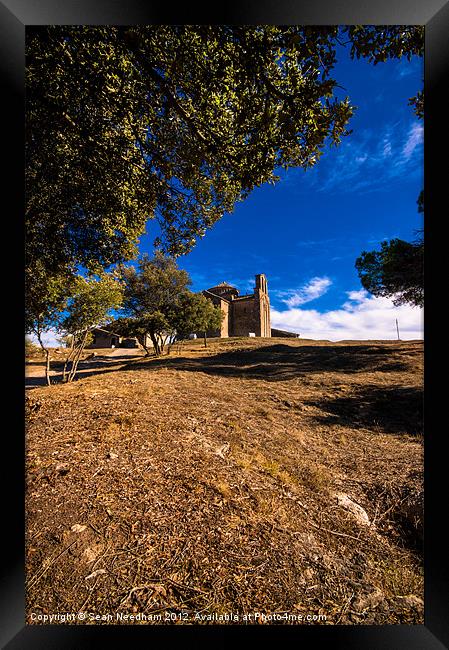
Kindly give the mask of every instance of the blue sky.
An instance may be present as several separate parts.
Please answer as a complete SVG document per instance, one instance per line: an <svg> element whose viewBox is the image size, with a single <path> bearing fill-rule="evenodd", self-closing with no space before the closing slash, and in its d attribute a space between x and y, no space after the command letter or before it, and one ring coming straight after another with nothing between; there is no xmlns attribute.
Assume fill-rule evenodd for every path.
<svg viewBox="0 0 449 650"><path fill-rule="evenodd" d="M423 60L417 57L411 60L394 60L375 66L364 60L352 60L342 47L333 75L357 108L349 126L353 131L337 148L328 146L317 165L310 170L294 169L281 173L282 177L276 186L265 185L255 190L246 201L238 204L233 213L225 215L197 244L192 253L179 259L179 265L191 274L193 291L199 291L223 281L233 284L244 293L253 291L255 273L266 273L272 310L272 325L300 333L305 338L336 340L351 339L397 339L395 322L398 318L401 339L423 338L423 310L406 306L395 308L391 300L376 299L362 289L354 264L361 251L378 248L382 240L397 237L410 241L416 237L416 230L422 227L422 215L417 212L417 198L423 186L423 122L416 117L408 101L422 87ZM156 231L154 222L149 221L146 234L141 240L140 250L150 252Z"/></svg>

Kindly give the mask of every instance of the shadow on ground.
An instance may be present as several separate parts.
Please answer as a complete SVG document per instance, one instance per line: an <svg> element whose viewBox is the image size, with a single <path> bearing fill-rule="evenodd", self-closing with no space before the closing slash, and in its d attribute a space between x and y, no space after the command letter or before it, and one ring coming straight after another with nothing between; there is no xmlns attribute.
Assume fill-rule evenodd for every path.
<svg viewBox="0 0 449 650"><path fill-rule="evenodd" d="M408 346L400 349L370 344L345 346L319 345L293 347L293 346L278 344L255 349L235 350L198 358L166 357L152 361L151 368L164 367L187 371L198 371L217 375L278 381L286 380L309 373L337 372L351 373L375 371L392 372L407 370L409 360L404 356L421 354L414 346ZM150 369L148 363L133 362L129 367L135 369Z"/></svg>
<svg viewBox="0 0 449 650"><path fill-rule="evenodd" d="M335 372L351 374L361 372L396 372L408 370L411 356L421 355L421 351L412 345L396 348L368 343L366 344L345 346L339 345L305 345L296 347L280 344L251 349L238 349L196 358L178 357L174 354L156 359L137 358L124 355L117 357L98 357L94 360L80 363L78 379L114 370L155 370L161 367L184 371L202 372L213 375L273 381L283 381L311 373Z"/></svg>
<svg viewBox="0 0 449 650"><path fill-rule="evenodd" d="M325 425L332 425L348 426L348 428L364 428L379 429L383 432L416 435L423 434L423 390L417 387L407 387L399 386L380 388L376 386L364 386L358 388L349 396L323 400L314 400L306 401L305 404L319 408L325 414L316 416L316 420Z"/></svg>

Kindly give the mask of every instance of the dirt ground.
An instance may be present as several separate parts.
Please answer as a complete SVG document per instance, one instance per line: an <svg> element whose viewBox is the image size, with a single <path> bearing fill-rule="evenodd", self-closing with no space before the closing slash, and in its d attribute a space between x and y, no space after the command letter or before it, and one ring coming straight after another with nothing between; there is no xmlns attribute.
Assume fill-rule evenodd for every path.
<svg viewBox="0 0 449 650"><path fill-rule="evenodd" d="M118 367L137 357L142 357L146 355L142 348L116 348L114 349L100 349L96 350L86 349L82 354L78 372L80 378L89 373L95 368ZM46 385L45 370L45 365L43 362L43 354L37 347L35 353L30 355L26 361L25 372L25 388L28 389ZM66 353L64 348L54 348L51 352L51 359L50 374L51 381L57 382L60 380L63 363Z"/></svg>
<svg viewBox="0 0 449 650"><path fill-rule="evenodd" d="M49 622L48 616L71 614L50 622L64 624L373 624L423 624L422 508L423 488L422 382L423 342L353 341L336 343L295 339L227 339L210 341L207 349L198 341L189 342L160 359L127 356L133 350L98 351L97 357L82 364L78 381L42 387L42 360L28 360L26 441L27 461L26 515L27 531L27 623ZM58 378L57 361L52 381Z"/></svg>

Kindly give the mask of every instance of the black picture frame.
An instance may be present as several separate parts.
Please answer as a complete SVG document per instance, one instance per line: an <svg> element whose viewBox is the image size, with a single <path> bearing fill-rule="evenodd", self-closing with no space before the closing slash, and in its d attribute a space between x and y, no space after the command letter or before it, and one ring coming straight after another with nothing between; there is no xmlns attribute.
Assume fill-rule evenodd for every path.
<svg viewBox="0 0 449 650"><path fill-rule="evenodd" d="M11 205L4 213L5 252L10 246L15 252L5 274L10 292L6 297L14 323L13 332L8 337L8 410L15 403L15 416L9 426L4 428L4 477L9 472L3 494L3 563L0 587L0 643L9 650L106 647L106 637L129 646L175 641L194 648L211 642L224 647L241 639L245 643L261 638L269 643L282 637L306 647L322 643L329 647L360 650L401 649L438 650L449 646L448 546L444 533L446 482L444 443L445 430L443 417L444 396L439 373L447 369L439 343L439 319L435 317L439 276L438 261L437 246L445 237L438 235L438 221L444 222L444 212L437 212L443 201L447 164L441 164L448 112L443 97L449 74L449 3L444 0L378 0L367 3L356 0L306 0L293 3L289 0L230 2L217 5L210 11L203 4L166 7L137 0L64 0L0 0L0 59L3 108L6 112L2 123L7 161L3 171L4 199L12 197ZM26 26L52 24L171 24L424 24L425 28L425 182L426 208L425 243L425 285L426 289L425 354L425 625L413 626L249 626L176 626L161 628L149 626L26 626L24 586L24 493L23 378L19 350L23 348L22 323L23 267L24 83L24 41Z"/></svg>

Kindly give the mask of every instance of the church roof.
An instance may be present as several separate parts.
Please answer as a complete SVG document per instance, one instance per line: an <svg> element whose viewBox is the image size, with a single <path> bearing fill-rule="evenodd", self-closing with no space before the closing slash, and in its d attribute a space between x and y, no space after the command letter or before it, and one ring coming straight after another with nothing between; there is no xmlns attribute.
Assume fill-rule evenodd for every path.
<svg viewBox="0 0 449 650"><path fill-rule="evenodd" d="M221 283L210 288L208 289L211 291L214 289L232 289L237 290L236 287L233 286L224 281Z"/></svg>

